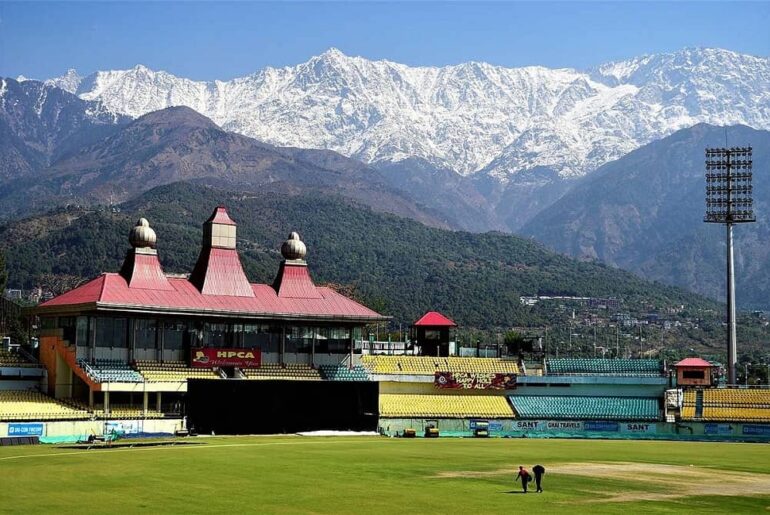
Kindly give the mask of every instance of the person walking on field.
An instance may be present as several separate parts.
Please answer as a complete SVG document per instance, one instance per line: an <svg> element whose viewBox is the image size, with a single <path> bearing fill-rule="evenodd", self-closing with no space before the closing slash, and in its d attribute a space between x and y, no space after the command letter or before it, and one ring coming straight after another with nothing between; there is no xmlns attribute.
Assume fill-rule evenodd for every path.
<svg viewBox="0 0 770 515"><path fill-rule="evenodd" d="M541 485L542 478L545 473L545 468L540 464L534 466L532 470L534 474L536 485L536 492L540 493L543 491Z"/></svg>
<svg viewBox="0 0 770 515"><path fill-rule="evenodd" d="M531 476L527 470L523 466L519 466L519 471L515 481L518 481L519 478L521 478L522 487L523 489L523 493L527 493L528 482L532 480Z"/></svg>

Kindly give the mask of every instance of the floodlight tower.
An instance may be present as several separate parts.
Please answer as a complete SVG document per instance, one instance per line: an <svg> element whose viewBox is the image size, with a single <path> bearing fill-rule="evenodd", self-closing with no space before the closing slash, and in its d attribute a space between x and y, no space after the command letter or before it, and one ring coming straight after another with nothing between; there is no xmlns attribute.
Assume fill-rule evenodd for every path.
<svg viewBox="0 0 770 515"><path fill-rule="evenodd" d="M736 331L735 284L732 225L738 223L756 222L753 207L752 174L752 147L732 147L730 148L705 148L706 182L706 213L703 222L724 224L726 228L727 266L726 280L727 318L728 382L733 385L737 383L736 368L737 362Z"/></svg>

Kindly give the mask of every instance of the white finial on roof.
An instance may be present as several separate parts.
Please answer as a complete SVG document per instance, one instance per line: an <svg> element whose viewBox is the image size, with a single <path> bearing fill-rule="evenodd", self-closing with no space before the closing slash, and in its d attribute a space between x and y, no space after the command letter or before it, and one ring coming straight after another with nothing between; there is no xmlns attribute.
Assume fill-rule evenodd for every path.
<svg viewBox="0 0 770 515"><path fill-rule="evenodd" d="M144 218L140 218L137 222L135 227L131 229L129 236L129 241L133 248L155 248L157 239L155 231L149 226L148 220Z"/></svg>
<svg viewBox="0 0 770 515"><path fill-rule="evenodd" d="M307 253L306 245L302 242L298 233L296 232L291 232L287 240L283 244L281 248L281 253L286 260L304 260Z"/></svg>

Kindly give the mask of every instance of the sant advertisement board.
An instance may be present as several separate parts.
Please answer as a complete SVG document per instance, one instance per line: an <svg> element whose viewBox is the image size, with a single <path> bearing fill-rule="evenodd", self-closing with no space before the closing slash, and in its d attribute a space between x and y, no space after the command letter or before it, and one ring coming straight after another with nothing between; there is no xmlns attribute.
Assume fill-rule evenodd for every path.
<svg viewBox="0 0 770 515"><path fill-rule="evenodd" d="M257 368L261 366L261 351L257 349L217 348L194 348L191 352L191 366L199 368L226 367L230 367Z"/></svg>
<svg viewBox="0 0 770 515"><path fill-rule="evenodd" d="M534 432L569 433L596 432L618 432L622 433L651 434L657 433L657 427L655 423L622 423L614 421L592 421L570 420L517 420L512 423L511 431Z"/></svg>
<svg viewBox="0 0 770 515"><path fill-rule="evenodd" d="M492 373L470 373L436 372L434 378L434 386L437 388L462 389L512 389L516 388L516 374Z"/></svg>
<svg viewBox="0 0 770 515"><path fill-rule="evenodd" d="M657 433L657 424L650 422L625 422L620 424L619 428L621 433L633 433L652 434Z"/></svg>

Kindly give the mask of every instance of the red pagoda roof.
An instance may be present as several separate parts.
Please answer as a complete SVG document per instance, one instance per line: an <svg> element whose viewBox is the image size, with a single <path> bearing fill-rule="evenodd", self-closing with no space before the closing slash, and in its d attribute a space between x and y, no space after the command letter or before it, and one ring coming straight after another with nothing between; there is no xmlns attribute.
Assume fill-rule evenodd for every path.
<svg viewBox="0 0 770 515"><path fill-rule="evenodd" d="M310 276L306 265L294 265L283 263L273 286L279 297L284 298L321 298Z"/></svg>
<svg viewBox="0 0 770 515"><path fill-rule="evenodd" d="M318 318L382 320L387 318L329 288L313 286L315 294L314 298L290 297L281 297L272 286L265 284L251 284L253 297L203 294L186 278L167 278L172 290L157 290L142 288L130 288L125 278L116 273L105 273L92 281L41 304L38 308L40 313L61 311L65 307L77 310L96 308L115 310L140 310L146 312L162 312L186 314L216 314L261 317Z"/></svg>
<svg viewBox="0 0 770 515"><path fill-rule="evenodd" d="M206 222L212 222L217 224L230 225L237 225L229 216L225 207L223 206L218 206L215 210L211 217Z"/></svg>
<svg viewBox="0 0 770 515"><path fill-rule="evenodd" d="M714 367L711 363L700 358L694 357L686 358L675 364L675 367Z"/></svg>
<svg viewBox="0 0 770 515"><path fill-rule="evenodd" d="M204 237L200 255L190 278L169 277L164 274L154 248L155 236L146 219L142 218L132 232L131 244L134 248L128 252L120 273L108 273L39 305L36 311L40 313L67 313L98 310L199 315L211 314L256 318L323 319L366 321L380 321L388 318L328 288L315 286L303 259L289 259L286 254L273 285L248 283L235 247L235 226L225 236L205 229L211 223L236 226L223 207L219 206L204 226ZM232 248L218 246L223 238L232 240ZM296 245L300 245L304 258L305 247L300 240Z"/></svg>
<svg viewBox="0 0 770 515"><path fill-rule="evenodd" d="M130 251L124 263L121 275L127 279L130 288L162 290L171 290L172 288L162 270L162 269L156 253L146 254L134 251Z"/></svg>
<svg viewBox="0 0 770 515"><path fill-rule="evenodd" d="M198 287L203 294L239 296L248 297L253 296L250 285L242 267L238 253L235 249L204 247L189 280Z"/></svg>
<svg viewBox="0 0 770 515"><path fill-rule="evenodd" d="M414 323L414 326L447 327L455 327L458 325L450 319L446 317L439 312L431 311L422 316L418 321Z"/></svg>

